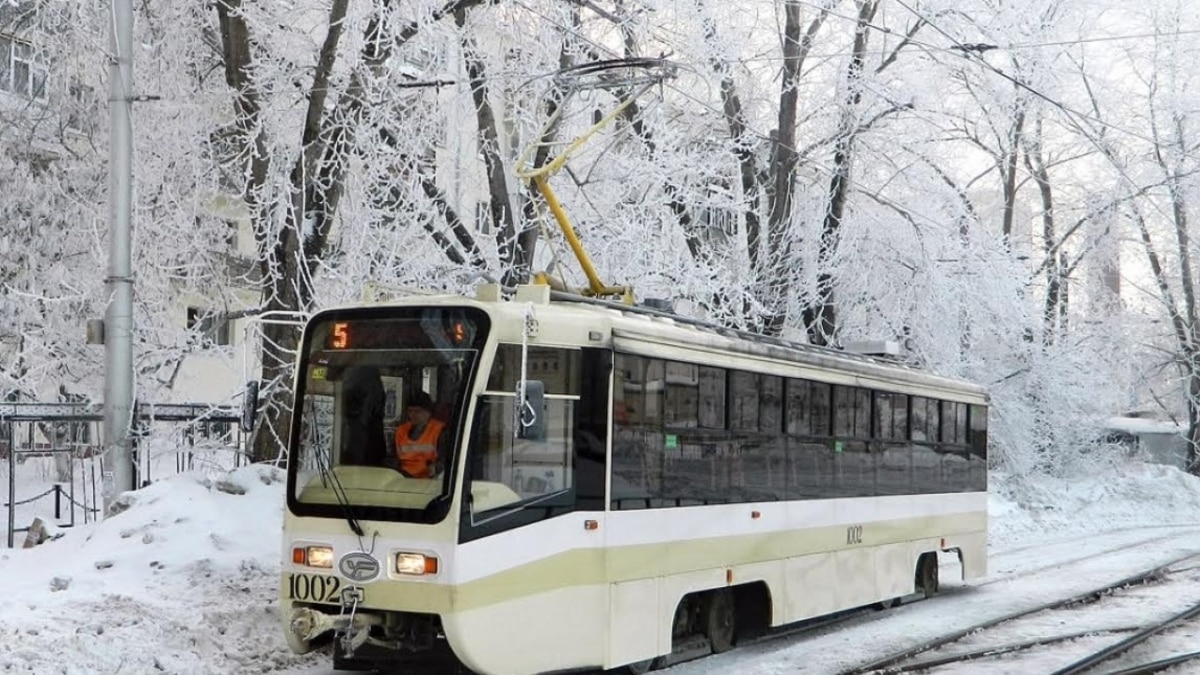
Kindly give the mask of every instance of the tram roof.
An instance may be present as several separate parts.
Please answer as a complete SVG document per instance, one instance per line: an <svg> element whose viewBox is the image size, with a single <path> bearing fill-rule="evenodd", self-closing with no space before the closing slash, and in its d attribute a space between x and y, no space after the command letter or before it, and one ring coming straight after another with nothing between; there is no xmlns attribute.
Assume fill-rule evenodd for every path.
<svg viewBox="0 0 1200 675"><path fill-rule="evenodd" d="M898 381L924 390L951 391L974 397L987 398L987 388L964 380L937 375L912 365L890 358L803 343L732 328L650 307L597 299L536 286L520 286L510 302L503 299L497 287L484 286L476 298L459 295L422 293L409 295L382 303L368 303L374 306L393 303L398 305L463 303L482 307L498 313L523 313L530 302L536 307L551 307L580 317L595 316L611 325L614 344L652 343L664 346L740 355L771 361L783 361L833 372L846 372L852 375L878 380Z"/></svg>
<svg viewBox="0 0 1200 675"><path fill-rule="evenodd" d="M875 379L900 380L912 385L939 390L951 390L976 396L987 397L986 387L963 380L941 376L891 358L802 343L732 328L652 308L597 300L556 292L551 295L558 304L575 304L613 313L612 328L614 340L656 342L666 345L731 353L773 361L787 361L830 371L840 371Z"/></svg>

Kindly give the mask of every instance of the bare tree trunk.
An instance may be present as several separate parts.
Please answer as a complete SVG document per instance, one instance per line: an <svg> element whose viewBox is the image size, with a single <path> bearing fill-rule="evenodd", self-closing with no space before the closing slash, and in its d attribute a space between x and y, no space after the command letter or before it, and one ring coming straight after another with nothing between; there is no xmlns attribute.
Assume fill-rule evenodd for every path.
<svg viewBox="0 0 1200 675"><path fill-rule="evenodd" d="M1046 287L1043 310L1043 344L1048 346L1054 344L1064 328L1065 282L1061 245L1057 238L1055 221L1053 192L1049 174L1043 153L1042 138L1042 121L1040 115L1035 119L1033 135L1021 138L1025 164L1039 190L1042 210L1042 239L1045 258L1044 271Z"/></svg>
<svg viewBox="0 0 1200 675"><path fill-rule="evenodd" d="M716 57L717 51L713 49L712 68L720 77L720 94L724 115L739 168L740 187L746 205L743 211L746 230L746 243L751 269L761 269L762 264L760 247L761 229L759 214L759 199L758 168L754 150L757 140L750 129L729 65ZM709 43L716 43L717 33L715 22L706 14L703 20L704 34Z"/></svg>
<svg viewBox="0 0 1200 675"><path fill-rule="evenodd" d="M811 343L821 345L836 344L837 319L833 285L834 279L830 267L837 253L840 236L840 229L849 192L854 151L853 144L858 131L858 109L861 98L861 82L870 26L878 5L878 0L858 0L858 12L853 49L847 69L847 98L842 107L838 138L835 147L827 208L820 235L816 297L804 310L804 323Z"/></svg>
<svg viewBox="0 0 1200 675"><path fill-rule="evenodd" d="M790 238L788 234L798 160L795 145L795 130L798 111L798 88L804 60L811 48L815 35L830 13L824 8L801 36L801 2L788 0L785 6L785 25L783 39L784 64L776 135L772 140L772 153L766 177L761 176L754 148L758 141L750 129L731 71L725 62L714 57L710 63L720 78L720 93L723 110L739 168L740 185L745 204L743 212L747 250L752 270L757 278L765 280L762 295L769 312L763 321L755 321L759 331L777 335L787 321L786 305L794 272L791 268ZM764 249L760 216L760 194L768 194L767 241ZM706 14L703 23L706 39L714 43L718 35L715 22Z"/></svg>
<svg viewBox="0 0 1200 675"><path fill-rule="evenodd" d="M464 30L467 14L464 8L454 14L455 21L460 30L464 60L475 107L480 149L485 163L489 192L489 215L495 229L503 272L501 283L510 287L528 280L536 242L536 236L532 240L518 235L509 192L508 175L502 155L496 119L490 100L490 94L484 62L473 37Z"/></svg>
<svg viewBox="0 0 1200 675"><path fill-rule="evenodd" d="M1011 248L1017 188L1016 181L1020 151L1020 140L1022 136L1025 117L1025 112L1020 98L1016 97L1018 108L1015 113L1010 130L1008 150L1004 157L1004 162L1002 166L1002 185L1003 207L1002 234L1004 242Z"/></svg>
<svg viewBox="0 0 1200 675"><path fill-rule="evenodd" d="M811 22L807 31L801 37L801 4L796 0L788 0L785 5L785 23L783 39L783 66L777 127L769 170L772 177L768 218L767 253L765 269L755 270L758 276L766 279L764 303L769 311L762 324L762 332L771 335L779 335L787 321L787 304L790 296L794 272L791 268L791 239L789 235L798 161L798 155L795 147L800 77L804 60L812 46L814 36L828 15L828 10L824 10Z"/></svg>

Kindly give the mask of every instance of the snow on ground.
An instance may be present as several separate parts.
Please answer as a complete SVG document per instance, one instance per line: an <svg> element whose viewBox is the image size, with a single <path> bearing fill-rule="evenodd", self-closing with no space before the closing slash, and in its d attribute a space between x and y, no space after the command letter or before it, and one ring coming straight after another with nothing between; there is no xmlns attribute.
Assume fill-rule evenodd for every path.
<svg viewBox="0 0 1200 675"><path fill-rule="evenodd" d="M0 548L0 673L330 673L326 655L291 655L282 639L276 595L284 473L266 466L249 466L226 472L211 469L168 476L120 499L126 510L103 521L54 530L59 538L29 550ZM1064 481L1016 482L1003 475L993 475L990 501L992 570L997 574L1043 567L1057 559L1069 560L1087 545L1102 546L1102 532L1112 541L1139 536L1139 528L1200 524L1200 480L1169 467L1138 463ZM803 656L813 644L782 641L768 649L752 649L671 669L671 673L759 672L764 673L829 672ZM919 623L933 621L933 602L897 609L896 620L875 622L871 631L892 631L892 642L909 644ZM18 469L18 497L43 491L45 478L28 467ZM995 584L972 599L1002 604L1004 589ZM53 516L52 506L22 509L23 527L33 515Z"/></svg>
<svg viewBox="0 0 1200 675"><path fill-rule="evenodd" d="M263 466L249 466L216 477L194 472L173 476L121 497L127 510L102 522L58 530L62 537L31 549L0 550L0 670L23 673L221 673L278 671L306 662L288 651L280 635L276 595L283 495L283 471Z"/></svg>
<svg viewBox="0 0 1200 675"><path fill-rule="evenodd" d="M1132 527L1200 524L1200 479L1166 465L1132 462L1128 464L1097 467L1069 480L1027 478L1018 482L1002 474L993 473L989 480L989 542L991 551L996 552L1044 541L1049 533L1058 539Z"/></svg>

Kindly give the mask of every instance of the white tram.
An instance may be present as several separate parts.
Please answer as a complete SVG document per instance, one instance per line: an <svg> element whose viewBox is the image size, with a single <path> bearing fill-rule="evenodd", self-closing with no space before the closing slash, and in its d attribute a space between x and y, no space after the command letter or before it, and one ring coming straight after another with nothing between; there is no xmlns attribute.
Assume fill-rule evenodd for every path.
<svg viewBox="0 0 1200 675"><path fill-rule="evenodd" d="M938 554L957 555L966 579L986 574L986 391L872 358L752 336L619 305L559 297L546 286L530 285L503 301L496 286L483 286L476 298L418 297L388 305L339 308L315 314L304 331L296 383L297 409L290 438L281 592L284 633L298 653L331 642L335 668L385 667L407 673L468 671L499 675L626 667L635 673L731 647L740 637L775 626L938 589ZM432 415L444 424L433 478L408 478L397 469L393 434L418 389L434 400Z"/></svg>

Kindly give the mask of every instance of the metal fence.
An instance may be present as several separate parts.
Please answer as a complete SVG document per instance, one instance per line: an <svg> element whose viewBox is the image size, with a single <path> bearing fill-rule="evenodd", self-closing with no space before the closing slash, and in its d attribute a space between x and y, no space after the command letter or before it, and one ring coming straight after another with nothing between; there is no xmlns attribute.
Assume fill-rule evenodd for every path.
<svg viewBox="0 0 1200 675"><path fill-rule="evenodd" d="M99 406L77 403L0 403L0 460L7 465L6 531L8 548L13 548L15 534L29 528L16 526L18 507L46 508L44 500L53 500L54 519L59 527L75 526L79 517L85 524L98 517L103 495L113 488L110 471L106 470L101 431L103 412ZM202 468L230 469L247 462L239 423L241 411L228 407L193 404L136 404L131 438L135 485L144 486L163 473L176 473ZM38 459L54 476L37 486L50 485L38 494L17 495L19 470L22 466L25 477L36 476L29 462Z"/></svg>

